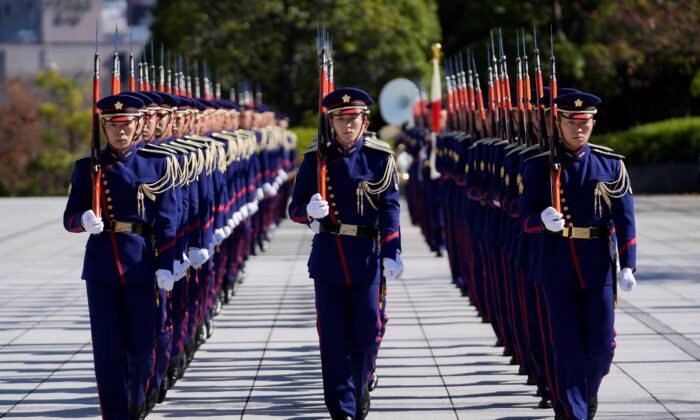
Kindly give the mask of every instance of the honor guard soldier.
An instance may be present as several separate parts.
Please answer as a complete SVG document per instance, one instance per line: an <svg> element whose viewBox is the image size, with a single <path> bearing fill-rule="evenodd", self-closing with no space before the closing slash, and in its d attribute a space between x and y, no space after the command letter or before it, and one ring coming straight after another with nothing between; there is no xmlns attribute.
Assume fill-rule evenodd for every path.
<svg viewBox="0 0 700 420"><path fill-rule="evenodd" d="M561 169L559 191L552 191L550 152L544 153L528 159L523 178L523 191L520 202L520 218L524 231L530 235L529 277L542 286L549 315L550 332L555 358L554 376L551 381L552 401L557 419L593 419L597 408L597 394L602 378L609 372L615 348L614 307L616 283L626 292L635 286L636 243L633 201L629 177L621 156L613 153L608 149L588 144L595 121L596 107L601 101L597 96L581 92L574 92L557 98L553 101L559 108L557 129L561 140L559 151ZM561 211L553 207L553 198L560 195ZM614 232L618 245L613 249L611 239ZM622 270L616 273L616 256Z"/></svg>
<svg viewBox="0 0 700 420"><path fill-rule="evenodd" d="M71 180L71 188L64 216L64 226L69 232L90 232L86 248L82 277L86 281L96 379L102 415L106 419L144 418L146 383L151 374L148 358L153 349L155 309L159 302L158 288L172 289L174 280L172 272L174 256L172 245L175 241L177 204L173 188L164 188L173 172L168 159L152 159L137 153L140 109L145 105L140 99L120 93L97 101L102 129L108 141L100 156L103 218L97 217L91 208L92 189L89 157L76 161Z"/></svg>
<svg viewBox="0 0 700 420"><path fill-rule="evenodd" d="M325 200L318 191L316 143L309 147L299 170L289 209L290 217L296 222L309 225L315 233L308 265L310 277L314 279L318 331L320 343L325 403L333 419L364 419L369 411L369 392L367 388L382 327L379 304L383 297L381 276L391 281L400 278L404 267L400 259L399 204L398 179L392 151L388 145L367 132L369 107L374 102L366 92L354 88L342 88L329 93L321 102L327 110L333 134L325 157L327 194Z"/></svg>

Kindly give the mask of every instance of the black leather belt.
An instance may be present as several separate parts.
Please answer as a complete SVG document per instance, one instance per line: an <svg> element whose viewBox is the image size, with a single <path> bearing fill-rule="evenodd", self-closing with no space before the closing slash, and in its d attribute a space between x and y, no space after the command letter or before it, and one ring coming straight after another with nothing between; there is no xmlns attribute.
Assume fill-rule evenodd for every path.
<svg viewBox="0 0 700 420"><path fill-rule="evenodd" d="M143 223L137 222L128 222L105 220L104 223L104 231L107 231L117 233L129 233L138 234L144 236L148 236L151 234L152 230L151 226Z"/></svg>
<svg viewBox="0 0 700 420"><path fill-rule="evenodd" d="M340 224L321 223L319 230L319 232L337 235L343 235L356 237L366 239L375 239L379 236L379 230L369 226L362 225Z"/></svg>
<svg viewBox="0 0 700 420"><path fill-rule="evenodd" d="M566 238L579 239L607 239L609 236L609 229L605 228L593 227L581 227L567 226L558 234Z"/></svg>

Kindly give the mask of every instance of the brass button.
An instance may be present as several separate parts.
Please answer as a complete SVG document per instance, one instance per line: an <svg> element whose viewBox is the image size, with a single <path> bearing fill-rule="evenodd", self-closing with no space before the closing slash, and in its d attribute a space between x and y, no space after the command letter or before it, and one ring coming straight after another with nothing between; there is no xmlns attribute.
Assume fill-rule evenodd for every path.
<svg viewBox="0 0 700 420"><path fill-rule="evenodd" d="M330 177L327 176L326 179L326 181L330 181Z"/></svg>
<svg viewBox="0 0 700 420"><path fill-rule="evenodd" d="M113 214L109 214L110 218L113 219L115 218L115 215Z"/></svg>
<svg viewBox="0 0 700 420"><path fill-rule="evenodd" d="M334 198L336 196L334 194L330 194L330 198Z"/></svg>
<svg viewBox="0 0 700 420"><path fill-rule="evenodd" d="M110 202L112 201L112 198L111 197L107 197L107 201Z"/></svg>
<svg viewBox="0 0 700 420"><path fill-rule="evenodd" d="M106 181L107 180L103 181L103 185L107 185L109 183Z"/></svg>
<svg viewBox="0 0 700 420"><path fill-rule="evenodd" d="M108 190L107 188L105 191L105 194L109 194L110 192L109 188Z"/></svg>
<svg viewBox="0 0 700 420"><path fill-rule="evenodd" d="M336 223L342 223L340 219L335 220L338 222Z"/></svg>
<svg viewBox="0 0 700 420"><path fill-rule="evenodd" d="M338 215L340 213L338 211L334 211L334 215Z"/></svg>
<svg viewBox="0 0 700 420"><path fill-rule="evenodd" d="M336 207L337 204L334 202L333 202L330 204L334 207Z"/></svg>
<svg viewBox="0 0 700 420"><path fill-rule="evenodd" d="M113 206L112 205L108 205L108 209L111 210L113 209Z"/></svg>
<svg viewBox="0 0 700 420"><path fill-rule="evenodd" d="M568 220L571 219L571 215L566 215L566 219Z"/></svg>
<svg viewBox="0 0 700 420"><path fill-rule="evenodd" d="M566 201L566 199L562 197L561 200L562 203L565 203Z"/></svg>
<svg viewBox="0 0 700 420"><path fill-rule="evenodd" d="M102 179L103 178L107 177L106 176L106 175L103 171L101 174Z"/></svg>
<svg viewBox="0 0 700 420"><path fill-rule="evenodd" d="M563 209L565 211L569 210L569 207L568 206L564 206Z"/></svg>
<svg viewBox="0 0 700 420"><path fill-rule="evenodd" d="M327 188L328 190L332 190L333 189L332 186L328 185Z"/></svg>

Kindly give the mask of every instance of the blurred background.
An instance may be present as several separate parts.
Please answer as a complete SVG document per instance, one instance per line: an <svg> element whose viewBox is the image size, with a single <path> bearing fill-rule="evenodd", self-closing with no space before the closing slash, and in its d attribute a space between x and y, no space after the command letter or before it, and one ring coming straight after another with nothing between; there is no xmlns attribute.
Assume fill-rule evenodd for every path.
<svg viewBox="0 0 700 420"><path fill-rule="evenodd" d="M545 80L549 74L549 42L550 24L554 34L559 86L591 91L602 98L592 142L608 145L626 156L637 193L699 192L700 116L700 0L617 0L543 1L493 0L486 2L451 0L0 0L0 196L65 195L74 159L87 153L90 138L92 73L96 24L101 62L102 93L108 92L115 44L122 63L122 82L126 85L129 53L161 63L161 43L170 54L202 65L206 60L211 74L221 80L225 97L229 87L246 81L262 88L263 102L289 115L303 149L314 136L317 116L318 82L315 38L317 22L323 23L333 37L336 86L354 86L365 89L376 99L386 82L401 76L429 87L431 42L441 42L447 56L471 49L476 55L482 86L486 84L486 42L492 29L502 28L510 72L514 72L516 30L526 29L531 73L533 69L533 27L537 30ZM385 126L377 109L372 109L372 130ZM115 43L115 26L120 32Z"/></svg>

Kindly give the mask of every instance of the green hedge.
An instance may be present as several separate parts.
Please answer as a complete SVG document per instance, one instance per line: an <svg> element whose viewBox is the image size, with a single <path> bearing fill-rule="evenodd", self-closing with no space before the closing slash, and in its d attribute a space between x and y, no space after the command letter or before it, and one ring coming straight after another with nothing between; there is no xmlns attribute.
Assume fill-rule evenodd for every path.
<svg viewBox="0 0 700 420"><path fill-rule="evenodd" d="M688 117L672 119L641 125L625 131L599 135L593 134L591 142L603 145L613 148L616 152L626 156L626 162L633 164L682 163L698 162L700 155L700 117Z"/></svg>

